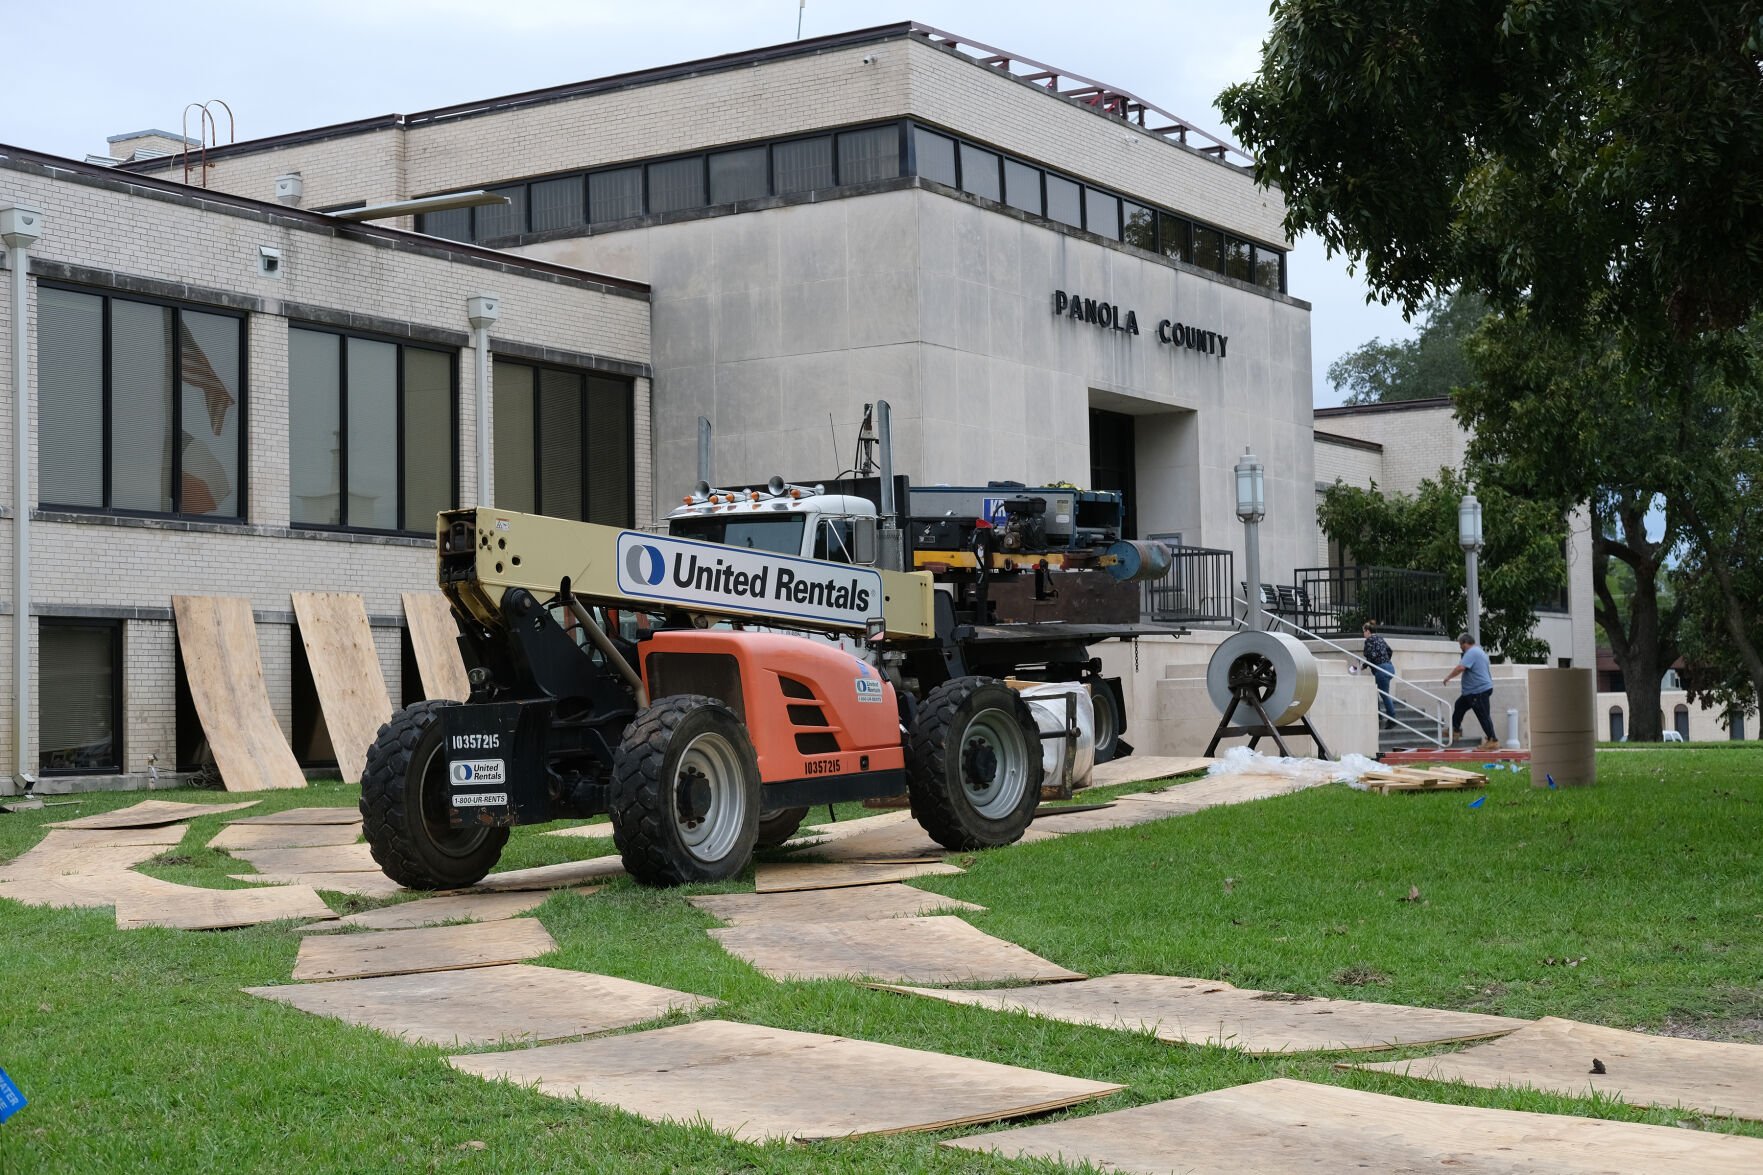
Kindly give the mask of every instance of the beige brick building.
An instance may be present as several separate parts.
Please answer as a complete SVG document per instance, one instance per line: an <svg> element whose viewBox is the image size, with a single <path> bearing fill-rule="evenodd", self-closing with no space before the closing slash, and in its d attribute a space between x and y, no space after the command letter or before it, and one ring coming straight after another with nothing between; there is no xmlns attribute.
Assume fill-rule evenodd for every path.
<svg viewBox="0 0 1763 1175"><path fill-rule="evenodd" d="M434 587L433 511L479 500L477 388L467 298L490 292L502 308L488 335L496 374L516 381L528 370L585 381L578 395L624 395L621 483L637 493L589 505L605 519L627 522L654 512L647 498L650 292L641 284L392 229L344 223L310 212L0 146L0 206L35 210L41 239L6 254L6 269L26 265L31 494L15 501L10 443L0 455L6 510L0 521L0 580L10 585L17 521L29 518L32 691L20 716L10 673L0 685L0 788L22 773L40 774L43 790L142 781L192 764L201 736L181 692L171 597L180 594L247 596L255 614L265 677L277 718L305 760L327 758L300 686L290 591L335 589L363 596L393 703L418 687L406 667L401 592ZM12 322L19 309L8 296L0 307L0 432L13 436ZM331 401L331 435L315 435L309 423L324 416L327 378L353 394L347 409ZM0 660L13 665L13 591L7 587ZM508 399L485 387L488 419ZM336 356L314 370L307 352Z"/></svg>

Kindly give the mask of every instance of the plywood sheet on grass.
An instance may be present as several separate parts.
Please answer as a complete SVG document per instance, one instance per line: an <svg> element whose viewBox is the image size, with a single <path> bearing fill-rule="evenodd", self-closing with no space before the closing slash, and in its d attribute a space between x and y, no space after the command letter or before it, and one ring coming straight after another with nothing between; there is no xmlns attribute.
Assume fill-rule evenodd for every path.
<svg viewBox="0 0 1763 1175"><path fill-rule="evenodd" d="M344 782L359 783L365 767L366 755L380 727L391 720L392 708L362 598L356 593L326 592L293 592L292 599L300 636L325 724Z"/></svg>
<svg viewBox="0 0 1763 1175"><path fill-rule="evenodd" d="M1055 1159L1073 1165L1086 1161L1103 1170L1141 1175L1242 1175L1307 1175L1328 1171L1422 1172L1447 1170L1458 1175L1603 1175L1632 1171L1693 1171L1701 1175L1743 1175L1763 1168L1763 1140L1659 1126L1500 1109L1445 1105L1281 1078L1132 1108L946 1141L945 1146L1014 1157Z"/></svg>
<svg viewBox="0 0 1763 1175"><path fill-rule="evenodd" d="M1216 760L1205 757L1164 757L1136 755L1096 765L1090 777L1090 784L1094 787L1111 786L1162 779L1207 770Z"/></svg>
<svg viewBox="0 0 1763 1175"><path fill-rule="evenodd" d="M615 854L590 859L491 873L467 892L502 892L559 889L624 875L622 858Z"/></svg>
<svg viewBox="0 0 1763 1175"><path fill-rule="evenodd" d="M1526 1087L1578 1097L1600 1094L1636 1106L1684 1107L1708 1114L1763 1120L1763 1047L1749 1044L1701 1041L1649 1035L1551 1017L1528 1024L1503 1039L1444 1056L1357 1066L1438 1081L1455 1081L1483 1087ZM1606 1073L1591 1074L1593 1058L1602 1062Z"/></svg>
<svg viewBox="0 0 1763 1175"><path fill-rule="evenodd" d="M425 698L465 701L469 695L469 682L457 642L459 630L446 598L437 592L403 592L402 600L410 638Z"/></svg>
<svg viewBox="0 0 1763 1175"><path fill-rule="evenodd" d="M362 832L359 823L327 825L255 825L231 824L224 828L209 841L209 847L228 851L335 846L353 844Z"/></svg>
<svg viewBox="0 0 1763 1175"><path fill-rule="evenodd" d="M173 603L180 653L194 704L204 733L227 791L247 791L306 787L302 773L274 715L265 686L250 603L238 597L173 596Z"/></svg>
<svg viewBox="0 0 1763 1175"><path fill-rule="evenodd" d="M382 872L355 871L351 872L329 872L230 874L233 879L249 883L268 885L307 885L321 891L330 891L368 897L385 897L410 892Z"/></svg>
<svg viewBox="0 0 1763 1175"><path fill-rule="evenodd" d="M555 1040L624 1028L680 1010L691 1011L721 1002L710 998L613 977L521 964L509 964L465 970L448 970L321 983L245 988L249 994L282 1002L312 1014L332 1017L413 1041L449 1046L470 1046Z"/></svg>
<svg viewBox="0 0 1763 1175"><path fill-rule="evenodd" d="M342 807L299 807L236 820L228 823L239 825L360 825L362 818L358 806Z"/></svg>
<svg viewBox="0 0 1763 1175"><path fill-rule="evenodd" d="M834 923L757 924L707 930L725 949L779 980L870 979L888 982L941 984L968 982L1057 981L1083 979L1082 974L1063 968L1010 942L988 935L956 916L933 916Z"/></svg>
<svg viewBox="0 0 1763 1175"><path fill-rule="evenodd" d="M204 816L240 810L254 806L260 801L206 804L195 804L161 800L148 800L125 808L70 820L51 823L47 827L63 829L118 829L160 826Z"/></svg>
<svg viewBox="0 0 1763 1175"><path fill-rule="evenodd" d="M159 891L152 894L130 893L118 896L116 903L116 928L126 930L154 926L188 930L219 930L290 919L334 919L336 915L311 887L299 886L253 889L218 890L176 885L177 892Z"/></svg>
<svg viewBox="0 0 1763 1175"><path fill-rule="evenodd" d="M187 888L130 870L84 874L27 877L15 880L0 880L0 896L26 905L63 908L94 908L112 906L125 896L137 896L150 899Z"/></svg>
<svg viewBox="0 0 1763 1175"><path fill-rule="evenodd" d="M1183 812L1195 812L1212 807L1243 803L1285 795L1325 785L1325 781L1303 779L1275 775L1230 774L1208 776L1194 781L1177 784L1163 790L1135 795L1134 800L1174 806Z"/></svg>
<svg viewBox="0 0 1763 1175"><path fill-rule="evenodd" d="M450 923L485 923L515 917L537 908L550 898L551 891L513 891L504 893L460 893L415 900L347 916L332 924L307 928L314 933L344 927L356 927L379 930L406 929ZM584 896L597 892L599 887L586 887L570 891Z"/></svg>
<svg viewBox="0 0 1763 1175"><path fill-rule="evenodd" d="M755 869L756 893L767 893L862 886L901 881L920 876L957 874L965 872L959 867L940 862L859 863L824 862L761 863Z"/></svg>
<svg viewBox="0 0 1763 1175"><path fill-rule="evenodd" d="M166 847L162 844L94 844L62 840L65 835L79 836L62 830L52 830L36 845L17 857L0 865L0 882L44 878L52 879L65 876L91 876L124 873L139 864L163 853Z"/></svg>
<svg viewBox="0 0 1763 1175"><path fill-rule="evenodd" d="M586 839L610 839L613 835L612 826L608 823L578 825L546 832L541 835L567 838Z"/></svg>
<svg viewBox="0 0 1763 1175"><path fill-rule="evenodd" d="M341 936L307 936L301 943L292 976L295 981L352 978L483 967L526 960L556 950L556 943L538 920L519 918L483 924L379 931Z"/></svg>
<svg viewBox="0 0 1763 1175"><path fill-rule="evenodd" d="M903 825L918 827L909 810L887 812L877 815L819 824L804 823L803 830L822 842L844 839L882 829Z"/></svg>
<svg viewBox="0 0 1763 1175"><path fill-rule="evenodd" d="M378 872L382 868L372 857L370 846L364 843L345 844L300 848L241 848L229 850L230 854L248 862L264 873L340 872Z"/></svg>
<svg viewBox="0 0 1763 1175"><path fill-rule="evenodd" d="M771 894L725 894L694 896L687 901L733 926L772 924L833 923L920 916L949 909L984 911L985 907L896 883L889 883L841 889L795 891Z"/></svg>
<svg viewBox="0 0 1763 1175"><path fill-rule="evenodd" d="M1170 818L1181 813L1168 805L1143 802L1139 796L1121 796L1111 804L1082 811L1055 813L1037 817L1031 826L1031 830L1058 835L1123 828Z"/></svg>
<svg viewBox="0 0 1763 1175"><path fill-rule="evenodd" d="M449 1057L454 1068L490 1079L504 1078L556 1097L578 1096L658 1121L707 1121L714 1129L750 1142L780 1139L812 1140L937 1129L1043 1112L1106 1096L1124 1087L872 1042L751 1025L708 1020L641 1033L506 1052Z"/></svg>
<svg viewBox="0 0 1763 1175"><path fill-rule="evenodd" d="M39 846L62 846L68 849L88 847L115 847L152 845L164 848L180 844L188 830L184 824L170 824L143 828L81 829L49 828Z"/></svg>
<svg viewBox="0 0 1763 1175"><path fill-rule="evenodd" d="M1029 1013L1056 1020L1133 1031L1149 1031L1166 1041L1234 1048L1256 1055L1317 1051L1366 1050L1484 1038L1524 1028L1528 1021L1486 1015L1356 1001L1292 996L1237 988L1222 982L1167 976L1122 974L1048 987L983 991L943 991L896 987L891 990L958 1003Z"/></svg>

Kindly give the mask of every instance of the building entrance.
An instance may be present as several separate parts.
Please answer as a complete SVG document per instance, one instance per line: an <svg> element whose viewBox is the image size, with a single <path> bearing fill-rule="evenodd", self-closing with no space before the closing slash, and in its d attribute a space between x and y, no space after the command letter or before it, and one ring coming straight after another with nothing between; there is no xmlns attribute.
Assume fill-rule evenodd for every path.
<svg viewBox="0 0 1763 1175"><path fill-rule="evenodd" d="M1122 491L1124 498L1123 538L1138 538L1136 496L1135 421L1131 415L1091 407L1089 431L1090 489Z"/></svg>

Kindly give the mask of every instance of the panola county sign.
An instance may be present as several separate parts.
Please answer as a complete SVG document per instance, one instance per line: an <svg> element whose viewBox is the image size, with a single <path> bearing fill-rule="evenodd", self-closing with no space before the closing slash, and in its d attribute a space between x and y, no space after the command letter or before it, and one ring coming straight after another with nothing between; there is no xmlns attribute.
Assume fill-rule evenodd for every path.
<svg viewBox="0 0 1763 1175"><path fill-rule="evenodd" d="M622 594L711 611L729 611L829 621L860 629L882 613L882 586L880 574L866 567L828 565L774 553L631 531L620 532L616 552L618 589Z"/></svg>
<svg viewBox="0 0 1763 1175"><path fill-rule="evenodd" d="M1123 311L1118 305L1083 297L1075 292L1054 290L1053 312L1056 317L1066 317L1131 337L1141 334L1136 313L1130 309ZM1160 344L1196 351L1223 359L1227 355L1229 336L1164 317L1156 323L1154 332Z"/></svg>

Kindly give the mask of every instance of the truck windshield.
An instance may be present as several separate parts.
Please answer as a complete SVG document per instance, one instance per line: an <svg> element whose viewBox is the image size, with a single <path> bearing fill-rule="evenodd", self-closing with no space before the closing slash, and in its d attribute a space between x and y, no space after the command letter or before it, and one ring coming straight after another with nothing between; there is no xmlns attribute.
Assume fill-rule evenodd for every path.
<svg viewBox="0 0 1763 1175"><path fill-rule="evenodd" d="M673 536L789 555L800 555L805 516L781 514L773 516L715 516L673 519L669 524L669 531Z"/></svg>

